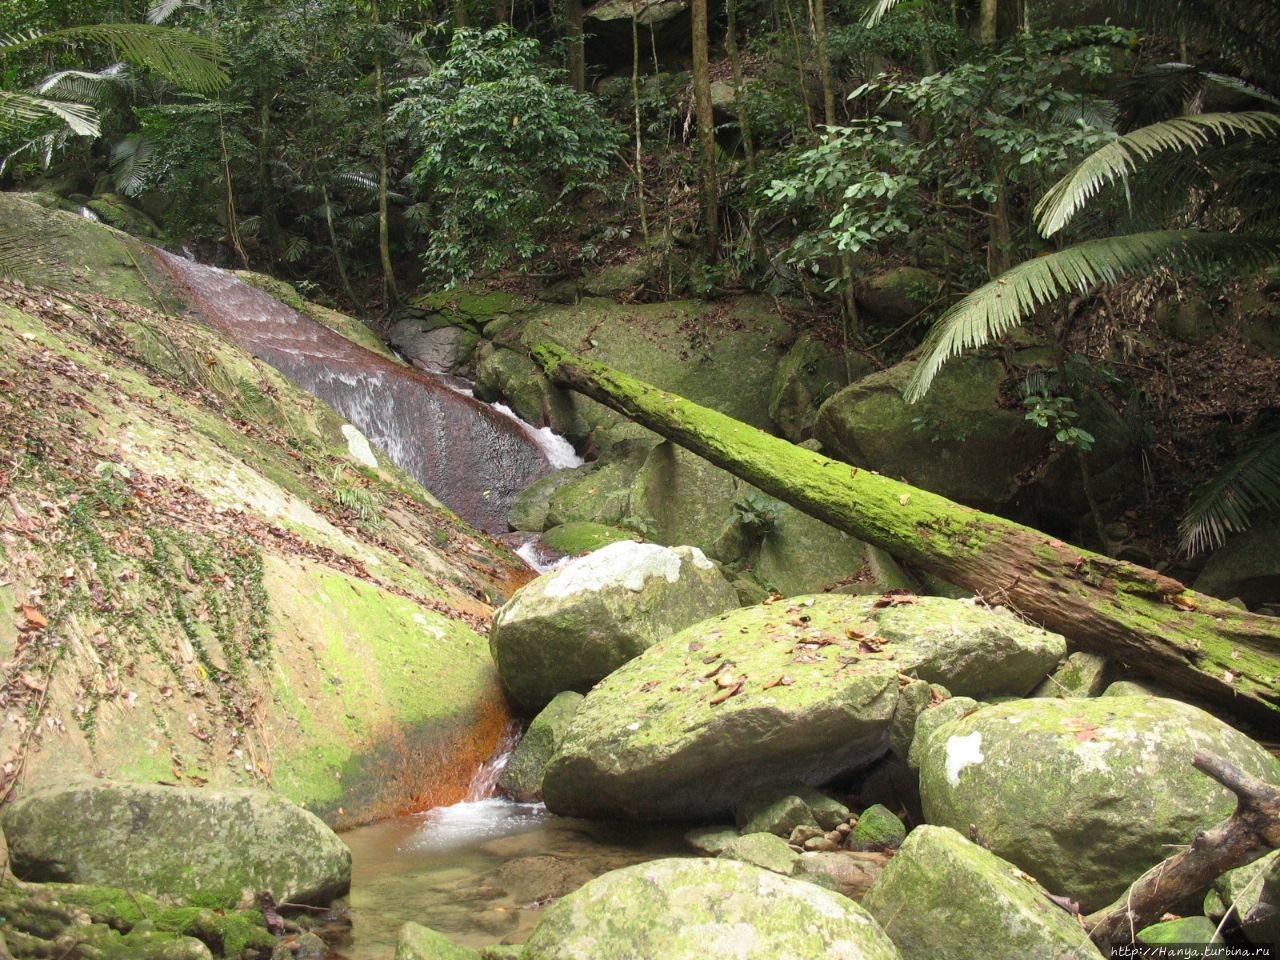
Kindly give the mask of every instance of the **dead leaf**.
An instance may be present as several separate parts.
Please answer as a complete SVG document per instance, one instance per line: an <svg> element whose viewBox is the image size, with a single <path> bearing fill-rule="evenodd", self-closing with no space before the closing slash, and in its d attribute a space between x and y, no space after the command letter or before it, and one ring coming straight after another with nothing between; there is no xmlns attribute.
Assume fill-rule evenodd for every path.
<svg viewBox="0 0 1280 960"><path fill-rule="evenodd" d="M1177 609L1185 611L1192 611L1196 610L1198 605L1193 597L1185 594L1170 596L1168 602Z"/></svg>
<svg viewBox="0 0 1280 960"><path fill-rule="evenodd" d="M899 498L900 504L906 506L910 501L910 494L902 494Z"/></svg>
<svg viewBox="0 0 1280 960"><path fill-rule="evenodd" d="M47 619L39 609L29 604L23 604L20 608L21 612L25 619L27 624L27 629L40 630L47 628L48 623Z"/></svg>
<svg viewBox="0 0 1280 960"><path fill-rule="evenodd" d="M919 598L902 588L896 588L883 594L873 602L872 607L876 609L917 603Z"/></svg>
<svg viewBox="0 0 1280 960"><path fill-rule="evenodd" d="M770 689L779 686L791 686L794 682L793 678L787 675L782 675L764 685L764 689Z"/></svg>
<svg viewBox="0 0 1280 960"><path fill-rule="evenodd" d="M739 680L735 685L727 689L722 693L709 701L709 705L714 706L724 702L736 695L742 690L744 681Z"/></svg>

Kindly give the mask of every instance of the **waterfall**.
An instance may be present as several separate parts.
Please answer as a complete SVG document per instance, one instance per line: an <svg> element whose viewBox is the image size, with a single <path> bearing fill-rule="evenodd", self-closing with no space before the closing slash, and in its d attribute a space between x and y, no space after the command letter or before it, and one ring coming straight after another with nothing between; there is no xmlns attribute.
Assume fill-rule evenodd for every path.
<svg viewBox="0 0 1280 960"><path fill-rule="evenodd" d="M362 347L223 270L157 251L160 261L187 292L208 321L304 389L329 404L435 496L471 524L490 533L505 533L510 505L522 490L557 466L581 463L566 440L522 422L505 408L493 408L419 370L402 365Z"/></svg>

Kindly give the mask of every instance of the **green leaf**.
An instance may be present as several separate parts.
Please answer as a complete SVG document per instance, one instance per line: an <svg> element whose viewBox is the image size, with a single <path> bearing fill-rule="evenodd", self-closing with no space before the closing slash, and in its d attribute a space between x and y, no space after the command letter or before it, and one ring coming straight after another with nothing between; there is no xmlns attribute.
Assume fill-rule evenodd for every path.
<svg viewBox="0 0 1280 960"><path fill-rule="evenodd" d="M907 402L920 400L945 362L963 351L989 343L1025 321L1035 309L1070 291L1084 291L1096 284L1110 284L1126 276L1158 266L1202 266L1208 263L1258 267L1280 258L1280 237L1187 230L1165 230L1118 236L1088 241L1020 264L965 296L939 319L922 346L922 356L906 389Z"/></svg>
<svg viewBox="0 0 1280 960"><path fill-rule="evenodd" d="M1170 151L1198 151L1217 142L1225 142L1235 133L1264 139L1280 134L1280 114L1258 111L1235 113L1218 113L1182 116L1148 125L1123 136L1094 152L1054 185L1040 200L1034 211L1040 231L1047 238L1062 229L1081 208L1106 185L1125 180L1137 169L1138 164Z"/></svg>
<svg viewBox="0 0 1280 960"><path fill-rule="evenodd" d="M1280 430L1275 430L1255 439L1239 456L1223 467L1215 477L1200 490L1180 524L1180 547L1190 556L1221 545L1230 534L1240 532L1250 527L1250 514L1259 509L1280 507Z"/></svg>

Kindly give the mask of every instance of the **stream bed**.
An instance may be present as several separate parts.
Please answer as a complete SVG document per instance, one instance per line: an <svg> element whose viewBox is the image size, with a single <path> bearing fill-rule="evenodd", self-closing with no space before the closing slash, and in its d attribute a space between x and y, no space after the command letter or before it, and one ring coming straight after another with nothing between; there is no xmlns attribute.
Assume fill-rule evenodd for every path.
<svg viewBox="0 0 1280 960"><path fill-rule="evenodd" d="M664 857L692 855L682 838L686 826L603 823L556 817L540 806L488 798L396 818L348 831L342 837L352 850L351 937L334 956L354 960L392 960L400 925L409 920L434 928L461 945L472 948L523 941L540 918L544 907L595 877L619 867Z"/></svg>

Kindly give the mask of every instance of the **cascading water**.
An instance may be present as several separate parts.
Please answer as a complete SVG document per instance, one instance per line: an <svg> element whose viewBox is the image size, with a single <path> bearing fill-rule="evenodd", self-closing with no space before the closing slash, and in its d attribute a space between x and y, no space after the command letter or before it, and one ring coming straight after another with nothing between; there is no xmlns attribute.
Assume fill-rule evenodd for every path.
<svg viewBox="0 0 1280 960"><path fill-rule="evenodd" d="M555 467L582 463L564 439L519 421L508 409L495 409L413 368L403 366L362 347L223 270L207 266L158 250L160 261L189 294L209 322L235 339L242 347L272 365L304 389L331 405L436 497L469 522L490 533L505 533L510 505L521 491Z"/></svg>

